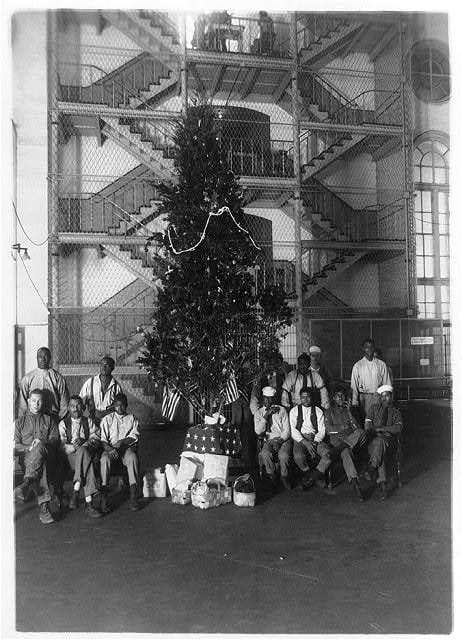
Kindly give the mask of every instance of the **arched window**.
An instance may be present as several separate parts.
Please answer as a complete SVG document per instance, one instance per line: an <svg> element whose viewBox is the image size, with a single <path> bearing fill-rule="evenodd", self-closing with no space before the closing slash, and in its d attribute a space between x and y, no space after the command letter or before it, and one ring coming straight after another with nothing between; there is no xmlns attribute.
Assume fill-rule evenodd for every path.
<svg viewBox="0 0 462 640"><path fill-rule="evenodd" d="M449 150L446 136L435 132L424 135L415 140L414 161L414 177L416 192L415 203L417 296L418 316L426 318L449 318Z"/></svg>

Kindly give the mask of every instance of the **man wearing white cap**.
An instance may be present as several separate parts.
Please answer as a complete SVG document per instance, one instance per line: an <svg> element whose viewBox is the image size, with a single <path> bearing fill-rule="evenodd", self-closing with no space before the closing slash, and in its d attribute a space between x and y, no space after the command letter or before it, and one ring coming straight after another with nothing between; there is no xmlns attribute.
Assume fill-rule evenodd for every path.
<svg viewBox="0 0 462 640"><path fill-rule="evenodd" d="M288 373L283 383L281 399L281 403L288 411L293 407L301 403L300 394L302 388L311 387L319 392L322 408L326 410L329 406L329 395L321 376L316 372L311 370L311 361L310 357L307 353L303 353L298 357L297 364L297 369Z"/></svg>
<svg viewBox="0 0 462 640"><path fill-rule="evenodd" d="M378 402L378 398L377 390L381 385L391 385L388 371L385 363L374 356L375 345L372 339L365 339L362 344L364 357L355 363L352 369L351 376L352 402L353 407L361 407L364 413L367 414L371 406Z"/></svg>
<svg viewBox="0 0 462 640"><path fill-rule="evenodd" d="M393 403L393 386L386 384L381 386L377 389L380 399L379 403L372 405L369 409L366 416L365 427L366 432L372 436L368 449L370 457L367 472L371 479L377 482L380 489L380 497L383 501L387 496L386 483L385 455L388 448L393 442L393 436L402 432L402 418L400 410Z"/></svg>
<svg viewBox="0 0 462 640"><path fill-rule="evenodd" d="M310 371L319 374L329 394L333 392L334 379L330 370L323 364L321 364L321 354L322 352L320 346L312 345L308 350L311 362ZM317 401L315 396L315 403L317 406L321 406L320 397ZM316 385L310 384L312 388Z"/></svg>
<svg viewBox="0 0 462 640"><path fill-rule="evenodd" d="M267 475L275 487L276 482L274 456L277 455L280 465L281 480L285 488L290 488L290 484L288 479L289 463L291 451L290 429L288 416L285 408L279 405L273 404L276 389L267 385L262 390L262 407L258 409L254 415L255 431L258 436L264 434L268 437L259 454L260 459L265 468Z"/></svg>

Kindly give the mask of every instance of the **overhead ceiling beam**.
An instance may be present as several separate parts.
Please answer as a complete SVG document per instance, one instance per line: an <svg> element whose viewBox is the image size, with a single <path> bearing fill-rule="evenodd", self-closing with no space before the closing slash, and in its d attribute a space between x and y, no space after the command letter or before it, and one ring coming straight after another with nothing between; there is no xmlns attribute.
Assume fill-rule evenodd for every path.
<svg viewBox="0 0 462 640"><path fill-rule="evenodd" d="M257 79L260 73L260 68L250 68L242 82L240 90L241 98L244 98L248 96L254 86Z"/></svg>
<svg viewBox="0 0 462 640"><path fill-rule="evenodd" d="M398 29L397 31L396 25L392 25L385 33L370 53L369 56L371 61L375 61L375 59L379 56L398 34Z"/></svg>

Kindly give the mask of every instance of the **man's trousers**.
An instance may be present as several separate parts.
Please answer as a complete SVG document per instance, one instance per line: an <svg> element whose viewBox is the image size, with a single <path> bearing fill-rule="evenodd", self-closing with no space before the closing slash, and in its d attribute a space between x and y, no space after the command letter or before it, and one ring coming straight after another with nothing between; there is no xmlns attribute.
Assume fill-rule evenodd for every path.
<svg viewBox="0 0 462 640"><path fill-rule="evenodd" d="M47 462L49 455L49 447L45 444L41 443L33 447L32 451L26 451L24 459L25 465L24 481L32 480L36 491L38 504L50 501L51 497L48 481L47 472Z"/></svg>
<svg viewBox="0 0 462 640"><path fill-rule="evenodd" d="M123 465L127 468L130 485L137 484L139 468L138 457L136 451L130 447L127 447L123 453L120 449L118 452ZM111 472L111 467L119 461L112 461L108 453L104 451L101 457L101 481L103 486L108 486Z"/></svg>
<svg viewBox="0 0 462 640"><path fill-rule="evenodd" d="M74 452L66 454L67 460L70 467L74 472L73 483L80 482L84 489L84 494L86 498L98 492L98 485L95 466L97 461L97 452L87 441Z"/></svg>
<svg viewBox="0 0 462 640"><path fill-rule="evenodd" d="M354 478L358 477L357 471L352 456L352 450L355 448L359 449L360 447L364 445L367 439L367 433L362 429L356 429L350 432L346 431L329 435L329 439L331 447L341 449L341 457L343 466L349 482Z"/></svg>
<svg viewBox="0 0 462 640"><path fill-rule="evenodd" d="M368 449L370 457L369 462L370 466L378 469L377 483L386 482L386 473L385 458L387 450L393 443L393 436L389 434L387 435L377 435L369 442Z"/></svg>
<svg viewBox="0 0 462 640"><path fill-rule="evenodd" d="M280 466L280 471L281 477L287 477L289 472L289 464L292 447L291 440L289 439L285 441L281 438L273 438L265 442L259 454L259 457L268 475L273 475L275 472L275 465L274 458L277 456Z"/></svg>
<svg viewBox="0 0 462 640"><path fill-rule="evenodd" d="M331 462L329 455L329 446L323 442L316 443L316 453L313 457L309 452L304 442L293 442L293 452L294 460L299 469L304 472L308 471L315 463L318 456L320 459L316 467L320 473L324 474Z"/></svg>

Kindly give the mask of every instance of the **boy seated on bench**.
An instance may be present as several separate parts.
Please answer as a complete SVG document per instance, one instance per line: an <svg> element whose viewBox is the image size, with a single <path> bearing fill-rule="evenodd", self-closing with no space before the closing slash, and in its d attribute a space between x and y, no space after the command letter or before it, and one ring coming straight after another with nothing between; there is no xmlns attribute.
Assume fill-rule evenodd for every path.
<svg viewBox="0 0 462 640"><path fill-rule="evenodd" d="M263 406L256 411L254 416L255 430L257 435L267 434L267 438L259 454L259 457L265 468L267 475L275 488L276 483L275 468L273 457L277 455L280 465L281 481L286 489L290 488L290 484L288 479L289 465L291 450L290 429L288 417L286 409L279 405L272 403L276 394L276 389L270 386L267 386L262 389L262 402Z"/></svg>
<svg viewBox="0 0 462 640"><path fill-rule="evenodd" d="M99 493L96 480L95 465L99 443L99 437L92 419L84 416L84 404L82 398L76 394L70 397L69 408L69 413L58 425L62 448L62 453L66 457L61 456L61 480L63 484L67 465L73 470L73 491L69 505L70 510L78 509L79 505L79 493L82 485L84 489L87 516L98 519L102 514L92 503L93 497Z"/></svg>
<svg viewBox="0 0 462 640"><path fill-rule="evenodd" d="M136 511L140 508L137 499L139 466L136 446L139 438L138 421L132 414L127 414L128 401L126 394L120 393L114 397L114 411L103 418L101 422L101 443L104 450L101 456L101 470L102 492L101 509L104 514L109 511L107 502L108 488L112 465L117 462L121 462L127 468L130 488L130 499L129 506L132 511Z"/></svg>
<svg viewBox="0 0 462 640"><path fill-rule="evenodd" d="M303 490L310 489L315 483L321 485L324 481L324 474L330 464L329 451L328 445L323 441L325 436L325 424L323 410L313 405L313 389L303 386L300 390L301 404L292 408L289 414L290 425L293 442L293 452L294 460L299 469L303 472L302 485ZM315 468L311 470L318 458L320 459Z"/></svg>
<svg viewBox="0 0 462 640"><path fill-rule="evenodd" d="M377 391L380 397L379 402L371 406L366 414L365 425L365 429L368 435L373 437L369 443L368 448L370 456L368 465L367 474L372 481L376 482L380 490L380 499L385 500L387 496L385 457L387 449L393 444L394 437L402 431L402 419L400 410L393 403L393 386L385 384L379 387Z"/></svg>
<svg viewBox="0 0 462 640"><path fill-rule="evenodd" d="M42 389L33 389L29 394L27 411L15 421L14 444L14 453L20 455L24 454L25 470L24 481L14 490L14 496L16 500L24 502L31 498L33 490L37 495L37 499L39 507L39 519L44 524L54 523L54 519L49 509L49 504L51 497L47 474L52 463L58 442L58 430L55 418L42 412L44 395Z"/></svg>
<svg viewBox="0 0 462 640"><path fill-rule="evenodd" d="M360 428L358 423L351 413L350 407L350 403L347 399L343 388L337 387L334 392L333 399L333 403L325 413L325 422L327 439L330 445L330 457L333 461L337 456L341 456L343 466L349 482L352 486L355 494L361 502L363 497L358 481L358 476L352 456L352 449L359 449L366 442L367 436L364 430Z"/></svg>

